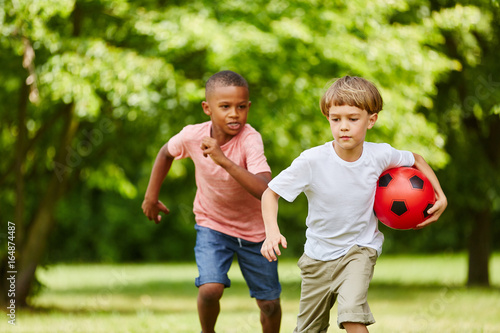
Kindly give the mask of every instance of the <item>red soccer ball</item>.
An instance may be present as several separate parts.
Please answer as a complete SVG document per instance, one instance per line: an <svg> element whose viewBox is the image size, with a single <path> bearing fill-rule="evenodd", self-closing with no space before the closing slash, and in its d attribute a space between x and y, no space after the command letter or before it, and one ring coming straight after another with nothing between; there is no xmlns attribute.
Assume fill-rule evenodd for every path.
<svg viewBox="0 0 500 333"><path fill-rule="evenodd" d="M380 177L377 183L374 206L374 211L377 218L384 224L394 229L411 229L422 222L429 217L427 211L435 202L435 194L432 185L422 172L412 167L399 167L386 170Z"/></svg>

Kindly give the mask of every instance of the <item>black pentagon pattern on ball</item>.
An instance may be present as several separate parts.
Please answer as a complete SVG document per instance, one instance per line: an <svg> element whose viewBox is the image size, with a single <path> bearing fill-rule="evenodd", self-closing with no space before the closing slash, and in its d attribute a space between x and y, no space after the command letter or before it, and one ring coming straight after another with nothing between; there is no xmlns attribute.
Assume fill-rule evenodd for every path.
<svg viewBox="0 0 500 333"><path fill-rule="evenodd" d="M393 178L390 174L385 174L384 176L380 177L379 182L379 187L387 187Z"/></svg>
<svg viewBox="0 0 500 333"><path fill-rule="evenodd" d="M415 175L409 179L411 184L414 189L423 189L424 181L419 177Z"/></svg>
<svg viewBox="0 0 500 333"><path fill-rule="evenodd" d="M397 215L400 216L407 212L408 210L405 202L403 201L397 201L397 200L393 202L391 207L391 211Z"/></svg>
<svg viewBox="0 0 500 333"><path fill-rule="evenodd" d="M430 215L427 213L428 209L429 209L434 205L429 203L424 210L423 213L424 218L428 217Z"/></svg>

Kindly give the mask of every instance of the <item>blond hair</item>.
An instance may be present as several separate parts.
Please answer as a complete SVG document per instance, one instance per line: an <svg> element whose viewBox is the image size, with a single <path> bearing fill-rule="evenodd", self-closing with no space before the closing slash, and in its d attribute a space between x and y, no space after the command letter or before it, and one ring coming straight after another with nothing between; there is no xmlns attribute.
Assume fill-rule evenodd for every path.
<svg viewBox="0 0 500 333"><path fill-rule="evenodd" d="M378 90L373 83L363 78L355 76L345 76L332 83L320 100L320 108L323 114L327 117L329 116L329 111L332 106L341 106L345 105L354 106L367 111L370 114L377 113L382 110L383 104L383 100Z"/></svg>

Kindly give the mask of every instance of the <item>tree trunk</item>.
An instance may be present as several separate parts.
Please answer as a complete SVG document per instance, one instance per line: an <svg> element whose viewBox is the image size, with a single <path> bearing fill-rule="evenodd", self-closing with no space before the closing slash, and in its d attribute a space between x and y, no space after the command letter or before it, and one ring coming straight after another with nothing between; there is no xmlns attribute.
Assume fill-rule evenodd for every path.
<svg viewBox="0 0 500 333"><path fill-rule="evenodd" d="M12 243L15 243L15 251L16 263L22 256L22 249L24 241L25 231L25 165L28 140L26 124L29 97L31 89L30 84L26 83L21 86L20 90L17 116L18 134L17 132L15 155L12 165L12 170L5 174L5 178L2 181L7 178L9 174L15 175L15 201L14 216L9 218L9 221L15 223L15 231ZM15 271L17 267L9 265L8 254L1 258L0 265L0 289L3 293L0 297L0 304L4 305L9 302L10 286L10 282L6 279L11 275L6 272ZM23 37L24 52L22 66L26 69L28 78L34 74L34 52L30 42Z"/></svg>
<svg viewBox="0 0 500 333"><path fill-rule="evenodd" d="M16 246L16 267L17 271L15 297L17 307L26 305L36 279L35 275L36 269L44 254L49 236L55 222L54 215L59 199L64 192L68 182L68 173L80 163L71 160L72 156L69 156L71 149L71 143L76 134L78 123L74 118L74 103L63 106L61 114L64 120L59 141L60 145L54 160L54 171L43 194L40 194L40 202L37 210L30 224L24 229L25 224L22 220L24 216L24 181L23 166L29 146L25 132L26 110L28 100L38 103L38 91L36 87L36 75L34 65L34 51L28 39L22 38L25 46L25 53L23 59L23 67L28 71L30 80L26 81L27 85L23 88L19 114L20 129L23 141L17 144L18 151L14 165L16 169L16 177L22 178L20 182L16 178L16 201L15 218L19 220L18 234L21 241ZM8 301L7 296L8 285L5 281L8 261L6 256L0 259L0 287L2 294L0 298L0 304ZM81 28L83 13L77 2L73 11L73 36L79 36ZM42 127L38 134L42 134L51 124ZM51 121L57 122L59 115L55 115ZM4 180L2 176L0 182Z"/></svg>
<svg viewBox="0 0 500 333"><path fill-rule="evenodd" d="M489 262L491 247L491 214L489 210L485 210L479 215L474 223L469 242L468 280L467 285L470 286L479 286L488 287L490 286L489 277Z"/></svg>
<svg viewBox="0 0 500 333"><path fill-rule="evenodd" d="M26 240L22 251L22 255L19 259L19 272L16 281L16 302L18 306L26 305L35 279L35 271L43 256L50 233L54 225L54 213L58 202L66 187L68 177L63 177L55 170L50 180L45 192L41 197L39 207L29 228L26 235ZM74 104L65 105L66 111L64 117L64 125L61 134L60 145L55 162L64 165L67 158L67 153L73 139L75 137L78 124L73 118Z"/></svg>
<svg viewBox="0 0 500 333"><path fill-rule="evenodd" d="M16 199L14 221L16 224L16 243L18 247L22 246L24 239L25 223L24 219L25 203L25 185L24 172L26 156L25 148L27 144L27 135L26 120L28 101L30 88L27 84L23 84L21 88L20 97L20 101L18 111L18 129L19 127L16 143L16 147L14 168L16 188Z"/></svg>

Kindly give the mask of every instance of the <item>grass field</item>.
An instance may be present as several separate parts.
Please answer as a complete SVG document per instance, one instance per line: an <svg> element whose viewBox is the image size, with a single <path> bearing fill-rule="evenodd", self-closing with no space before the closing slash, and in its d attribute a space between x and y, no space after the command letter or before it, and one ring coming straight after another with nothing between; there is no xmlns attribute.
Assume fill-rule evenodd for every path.
<svg viewBox="0 0 500 333"><path fill-rule="evenodd" d="M6 315L0 324L0 332L52 333L59 332L104 332L108 333L145 332L163 332L176 333L200 331L196 308L197 290L193 282L197 272L195 263L170 264L141 264L113 265L97 264L57 265L39 270L39 277L46 287L32 302L36 308L32 310L18 310L16 314L16 326L8 325ZM490 267L493 287L489 289L474 288L468 289L463 287L466 280L467 262L465 255L445 255L397 256L384 255L378 261L369 294L369 301L377 323L369 327L371 332L500 332L500 255L493 256ZM249 297L247 288L235 262L230 271L233 286L226 290L221 303L222 311L217 323L217 333L252 333L260 331L258 310L254 300ZM282 297L283 318L281 332L292 332L298 308L300 289L300 275L295 260L281 260L279 267L283 290ZM333 307L330 332L342 332L336 325L336 307Z"/></svg>

